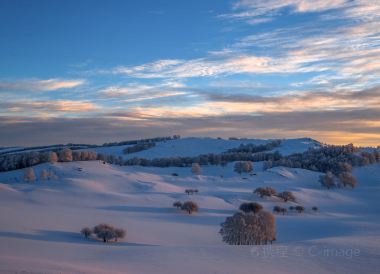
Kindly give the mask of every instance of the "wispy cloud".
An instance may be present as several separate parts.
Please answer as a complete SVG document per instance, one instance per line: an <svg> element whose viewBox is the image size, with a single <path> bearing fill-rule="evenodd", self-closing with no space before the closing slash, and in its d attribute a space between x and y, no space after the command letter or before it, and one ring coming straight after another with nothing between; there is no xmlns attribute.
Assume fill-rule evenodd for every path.
<svg viewBox="0 0 380 274"><path fill-rule="evenodd" d="M84 84L86 81L82 79L69 80L65 79L53 78L55 79L48 79L44 80L36 79L31 79L15 81L0 81L0 90L7 91L19 90L30 91L52 91L62 89L67 89L76 87Z"/></svg>

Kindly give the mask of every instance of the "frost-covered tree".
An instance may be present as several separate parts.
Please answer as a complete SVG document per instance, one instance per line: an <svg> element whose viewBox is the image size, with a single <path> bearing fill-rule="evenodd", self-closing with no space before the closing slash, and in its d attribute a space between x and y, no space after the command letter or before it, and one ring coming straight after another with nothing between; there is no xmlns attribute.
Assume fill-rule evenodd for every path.
<svg viewBox="0 0 380 274"><path fill-rule="evenodd" d="M187 201L182 204L181 209L188 212L188 214L192 214L194 212L198 212L199 208L197 204L195 202L191 201Z"/></svg>
<svg viewBox="0 0 380 274"><path fill-rule="evenodd" d="M73 159L72 151L70 149L66 148L64 149L58 153L59 161L62 162L71 162Z"/></svg>
<svg viewBox="0 0 380 274"><path fill-rule="evenodd" d="M293 193L289 191L286 191L279 193L277 196L286 202L290 201L295 202L295 197Z"/></svg>
<svg viewBox="0 0 380 274"><path fill-rule="evenodd" d="M195 175L200 175L202 171L200 165L197 163L193 163L191 167L191 172Z"/></svg>
<svg viewBox="0 0 380 274"><path fill-rule="evenodd" d="M34 182L36 179L35 172L34 174L34 169L30 167L26 169L24 173L24 180L30 182Z"/></svg>
<svg viewBox="0 0 380 274"><path fill-rule="evenodd" d="M84 235L84 236L86 239L91 236L92 232L92 230L88 227L86 227L81 230L81 234Z"/></svg>
<svg viewBox="0 0 380 274"><path fill-rule="evenodd" d="M255 214L262 210L263 208L261 204L254 202L250 202L248 203L242 203L239 208L239 209L245 213L251 213Z"/></svg>
<svg viewBox="0 0 380 274"><path fill-rule="evenodd" d="M40 180L45 180L49 179L49 172L47 170L43 169L42 169L40 173Z"/></svg>
<svg viewBox="0 0 380 274"><path fill-rule="evenodd" d="M339 180L341 185L345 187L347 187L348 186L353 188L357 186L357 181L353 175L351 173L347 172L341 172L343 173L339 174Z"/></svg>
<svg viewBox="0 0 380 274"><path fill-rule="evenodd" d="M325 187L329 189L332 188L336 187L336 182L335 184L334 176L332 172L328 171L325 175L321 175L319 178L319 182L320 182L322 187Z"/></svg>
<svg viewBox="0 0 380 274"><path fill-rule="evenodd" d="M59 162L58 161L58 157L56 152L50 151L52 152L48 152L48 162L53 163Z"/></svg>
<svg viewBox="0 0 380 274"><path fill-rule="evenodd" d="M234 171L240 174L243 173L248 173L253 171L253 166L251 161L238 161L240 162L236 162L234 166Z"/></svg>
<svg viewBox="0 0 380 274"><path fill-rule="evenodd" d="M256 245L272 243L276 238L275 218L273 214L265 211L260 211L257 215L250 214L246 214L241 212L237 213L230 217L227 217L225 222L221 224L221 228L219 232L222 236L223 241L231 245Z"/></svg>

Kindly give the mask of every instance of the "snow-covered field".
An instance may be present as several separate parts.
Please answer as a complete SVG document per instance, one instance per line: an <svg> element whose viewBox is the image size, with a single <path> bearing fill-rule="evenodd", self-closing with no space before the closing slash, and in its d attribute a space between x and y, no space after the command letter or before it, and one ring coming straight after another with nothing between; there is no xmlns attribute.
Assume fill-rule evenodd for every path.
<svg viewBox="0 0 380 274"><path fill-rule="evenodd" d="M320 173L304 170L278 167L262 172L261 163L255 163L256 176L240 175L233 172L233 165L204 167L200 176L192 175L189 168L122 167L93 161L49 164L34 167L37 175L43 169L51 169L58 176L57 180L45 181L37 180L34 184L22 182L23 170L0 173L0 273L208 273L379 273L380 263L380 164L357 168L353 172L359 183L356 189L323 190L317 181ZM271 211L274 205L291 206L274 198L262 199L252 193L255 187L270 186L280 191L287 190L294 192L298 203L306 207L305 214L289 213L284 216L276 214L277 240L272 246L229 246L222 242L219 233L220 223L235 212L241 203L247 201L261 202L265 209ZM194 139L177 140L159 144L155 148L137 153L142 157L194 156L200 153L220 152L232 147L219 142L230 142L224 140L206 139L190 144ZM104 244L98 241L85 239L78 233L82 227L95 225L104 222L127 229L127 237L121 242ZM177 200L185 201L190 199L196 201L200 207L199 213L188 215L172 207L172 203ZM312 144L305 139L285 141L279 149L283 154L303 150ZM199 194L188 196L183 191L188 188L199 188ZM318 206L318 213L311 210L312 206ZM180 176L171 176L176 172Z"/></svg>

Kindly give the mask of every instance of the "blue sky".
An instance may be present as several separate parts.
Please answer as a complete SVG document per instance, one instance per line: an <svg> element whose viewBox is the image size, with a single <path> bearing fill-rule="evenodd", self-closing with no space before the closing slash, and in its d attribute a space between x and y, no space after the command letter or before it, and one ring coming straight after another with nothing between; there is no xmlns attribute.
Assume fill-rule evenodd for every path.
<svg viewBox="0 0 380 274"><path fill-rule="evenodd" d="M0 4L0 129L0 146L45 144L71 142L101 143L116 140L174 134L190 136L232 136L267 138L298 137L306 136L333 143L380 144L380 31L380 4L369 0L292 0L168 1L15 1L2 0Z"/></svg>

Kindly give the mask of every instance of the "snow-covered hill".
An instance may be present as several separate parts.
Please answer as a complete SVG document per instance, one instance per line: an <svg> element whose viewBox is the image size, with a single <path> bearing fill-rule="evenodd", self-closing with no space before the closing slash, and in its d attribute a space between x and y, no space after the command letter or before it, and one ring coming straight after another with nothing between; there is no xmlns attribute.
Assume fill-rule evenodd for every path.
<svg viewBox="0 0 380 274"><path fill-rule="evenodd" d="M92 148L90 150L105 154L111 154L117 156L122 156L126 159L136 157L148 159L174 157L182 157L186 156L190 157L197 156L201 154L216 153L221 153L233 148L237 148L240 144L253 144L257 145L266 144L272 140L260 139L243 139L233 140L209 138L189 137L161 142L157 142L155 147L146 150L126 155L123 154L123 150L130 145ZM321 144L320 143L310 138L300 138L296 139L288 139L282 140L281 145L273 150L279 151L282 155L287 155L298 152L303 152L310 148L317 147Z"/></svg>
<svg viewBox="0 0 380 274"><path fill-rule="evenodd" d="M0 173L0 273L220 273L377 273L380 263L380 217L378 210L380 203L380 163L353 169L359 183L358 188L327 190L321 188L318 182L320 173L298 169L278 167L262 171L260 162L254 165L256 175L241 176L233 172L233 162L224 167L216 166L203 167L202 175L193 176L188 168L121 167L93 161L37 165L34 169L37 175L43 169L51 170L58 176L58 180L44 181L38 180L34 183L25 183L22 179L24 169ZM260 198L251 192L259 186L271 186L279 191L288 190L294 192L298 203L306 208L305 214L289 213L283 216L277 215L277 241L272 246L229 246L222 242L219 233L220 223L235 212L241 203L247 201L258 201L270 212L275 205L288 206L297 204L282 202L276 198ZM158 144L155 148L137 153L142 157L165 157L177 155L196 155L209 152L219 152L238 146L242 141L186 138ZM82 227L95 225L103 221L128 230L126 239L120 242L105 244L92 240L86 240L78 233ZM316 144L310 139L285 140L279 149L286 153L302 151ZM201 209L194 215L187 215L171 206L175 200L185 201L190 199L196 201ZM190 196L184 194L186 188L197 188L200 193ZM311 210L312 206L319 206L318 213Z"/></svg>

